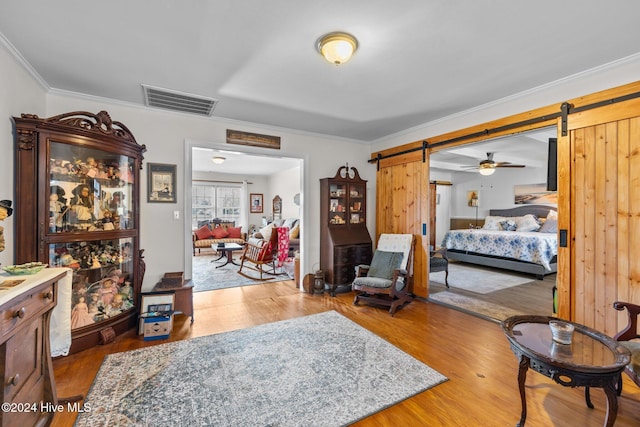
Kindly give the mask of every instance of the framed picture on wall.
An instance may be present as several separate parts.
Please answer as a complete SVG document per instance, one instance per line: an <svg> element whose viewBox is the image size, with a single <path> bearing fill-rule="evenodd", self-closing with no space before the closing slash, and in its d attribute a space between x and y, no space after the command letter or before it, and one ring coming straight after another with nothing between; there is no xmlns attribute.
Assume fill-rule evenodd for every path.
<svg viewBox="0 0 640 427"><path fill-rule="evenodd" d="M263 213L263 194L259 193L251 193L250 196L250 212L253 213Z"/></svg>
<svg viewBox="0 0 640 427"><path fill-rule="evenodd" d="M147 201L155 203L177 203L176 190L176 165L148 163L148 194Z"/></svg>

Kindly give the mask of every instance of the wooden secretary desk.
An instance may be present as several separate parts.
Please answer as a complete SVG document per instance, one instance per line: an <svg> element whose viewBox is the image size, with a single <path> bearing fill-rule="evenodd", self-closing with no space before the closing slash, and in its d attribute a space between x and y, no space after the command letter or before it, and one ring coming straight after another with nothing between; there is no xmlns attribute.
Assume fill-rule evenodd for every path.
<svg viewBox="0 0 640 427"><path fill-rule="evenodd" d="M320 179L321 189L320 262L321 268L325 275L325 280L329 285L331 294L335 296L336 289L341 286L350 286L355 277L355 267L360 264L369 264L372 257L372 241L366 226L366 180L361 179L356 168L347 166L340 167L334 177Z"/></svg>

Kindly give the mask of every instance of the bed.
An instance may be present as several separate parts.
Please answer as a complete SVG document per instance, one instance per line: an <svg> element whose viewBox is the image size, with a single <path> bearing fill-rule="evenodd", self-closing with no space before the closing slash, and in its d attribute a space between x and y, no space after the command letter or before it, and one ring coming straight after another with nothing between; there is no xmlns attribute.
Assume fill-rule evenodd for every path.
<svg viewBox="0 0 640 427"><path fill-rule="evenodd" d="M441 246L446 248L448 258L454 260L534 274L538 279L542 279L545 275L557 272L557 232L519 231L510 231L487 229L477 229L451 230L446 233ZM498 209L490 210L490 217L504 217L508 219L524 216L530 214L540 218L546 218L550 210L557 211L554 207L539 205L527 205L509 209Z"/></svg>

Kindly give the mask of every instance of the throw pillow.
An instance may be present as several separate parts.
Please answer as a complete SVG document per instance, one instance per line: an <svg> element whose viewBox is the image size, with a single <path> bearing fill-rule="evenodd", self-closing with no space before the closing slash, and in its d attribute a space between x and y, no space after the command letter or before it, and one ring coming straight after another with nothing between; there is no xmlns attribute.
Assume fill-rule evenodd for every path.
<svg viewBox="0 0 640 427"><path fill-rule="evenodd" d="M501 222L507 220L507 218L506 217L498 216L488 216L485 218L485 222L482 228L486 230L495 230L499 231L503 229L501 225Z"/></svg>
<svg viewBox="0 0 640 427"><path fill-rule="evenodd" d="M507 231L516 231L517 227L515 220L503 220L505 221L501 221L500 224L502 228L502 230Z"/></svg>
<svg viewBox="0 0 640 427"><path fill-rule="evenodd" d="M212 231L213 237L213 238L217 239L221 239L225 238L229 236L229 233L222 227L217 227Z"/></svg>
<svg viewBox="0 0 640 427"><path fill-rule="evenodd" d="M259 232L264 240L269 241L270 241L272 233L273 233L275 225L276 224L272 223L260 229Z"/></svg>
<svg viewBox="0 0 640 427"><path fill-rule="evenodd" d="M297 223L293 229L291 229L289 236L290 239L297 239L299 236L299 226Z"/></svg>
<svg viewBox="0 0 640 427"><path fill-rule="evenodd" d="M207 225L204 225L194 232L198 240L202 240L214 238L213 237L211 230Z"/></svg>
<svg viewBox="0 0 640 427"><path fill-rule="evenodd" d="M241 227L229 227L228 229L227 227L228 237L231 238L242 238Z"/></svg>
<svg viewBox="0 0 640 427"><path fill-rule="evenodd" d="M555 219L551 219L547 218L547 219L540 229L539 228L538 232L543 233L557 233L558 230L557 225L557 220Z"/></svg>
<svg viewBox="0 0 640 427"><path fill-rule="evenodd" d="M526 232L537 231L541 226L541 225L536 216L531 214L526 215L521 217L515 217L516 226L517 226L516 230L522 232Z"/></svg>
<svg viewBox="0 0 640 427"><path fill-rule="evenodd" d="M550 210L547 216L547 219L553 219L557 220L558 219L558 215L557 211L554 210Z"/></svg>
<svg viewBox="0 0 640 427"><path fill-rule="evenodd" d="M381 278L389 280L393 279L393 271L400 267L403 257L403 252L389 252L378 250L376 250L372 259L369 270L366 277L372 277Z"/></svg>

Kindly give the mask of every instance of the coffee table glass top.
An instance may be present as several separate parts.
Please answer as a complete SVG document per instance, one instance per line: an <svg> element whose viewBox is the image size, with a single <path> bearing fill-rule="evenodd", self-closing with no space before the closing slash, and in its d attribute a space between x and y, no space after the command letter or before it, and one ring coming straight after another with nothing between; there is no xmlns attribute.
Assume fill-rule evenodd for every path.
<svg viewBox="0 0 640 427"><path fill-rule="evenodd" d="M511 318L505 321L505 330L509 339L521 348L525 348L530 352L534 353L543 359L553 360L561 364L574 368L584 367L590 371L597 370L605 371L619 369L621 365L625 365L629 359L628 352L613 339L599 332L580 324L572 323L575 327L571 345L559 344L553 341L551 332L548 322L552 320L561 320L552 317L536 316L514 316L522 318L515 321Z"/></svg>

